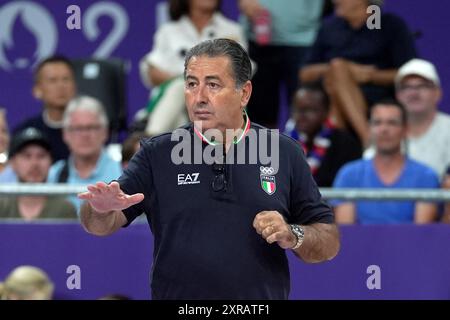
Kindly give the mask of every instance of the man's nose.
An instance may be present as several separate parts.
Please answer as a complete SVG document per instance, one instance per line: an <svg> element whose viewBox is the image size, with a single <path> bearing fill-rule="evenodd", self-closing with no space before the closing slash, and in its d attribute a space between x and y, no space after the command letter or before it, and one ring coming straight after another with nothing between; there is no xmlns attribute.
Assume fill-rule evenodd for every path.
<svg viewBox="0 0 450 320"><path fill-rule="evenodd" d="M380 126L379 128L379 132L383 134L385 134L390 131L390 127L388 123L387 122L383 122Z"/></svg>
<svg viewBox="0 0 450 320"><path fill-rule="evenodd" d="M30 167L34 169L37 168L39 168L40 164L40 159L38 158L31 158L29 162L30 162Z"/></svg>
<svg viewBox="0 0 450 320"><path fill-rule="evenodd" d="M202 104L206 104L208 101L207 93L206 91L207 89L205 85L199 85L198 89L196 93L196 103L200 105Z"/></svg>

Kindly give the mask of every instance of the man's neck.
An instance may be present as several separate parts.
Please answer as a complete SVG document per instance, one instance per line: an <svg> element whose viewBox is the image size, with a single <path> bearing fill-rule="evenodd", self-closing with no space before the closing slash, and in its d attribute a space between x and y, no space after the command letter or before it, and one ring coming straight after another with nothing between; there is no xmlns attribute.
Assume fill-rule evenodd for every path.
<svg viewBox="0 0 450 320"><path fill-rule="evenodd" d="M81 157L79 156L74 156L73 159L74 166L80 178L85 179L89 177L95 169L96 167L101 154L101 152L94 155Z"/></svg>
<svg viewBox="0 0 450 320"><path fill-rule="evenodd" d="M47 197L43 196L21 196L17 198L18 204L18 208L20 216L26 220L31 220L37 218L41 213L46 203Z"/></svg>
<svg viewBox="0 0 450 320"><path fill-rule="evenodd" d="M374 165L378 175L382 181L386 184L391 184L397 180L401 173L405 162L405 158L403 154L402 155L399 149L398 152L392 153L379 153L377 152L374 158Z"/></svg>
<svg viewBox="0 0 450 320"><path fill-rule="evenodd" d="M408 114L408 136L411 137L418 137L422 135L427 132L430 127L435 119L437 112L438 111L434 110L433 111L425 113L417 114Z"/></svg>
<svg viewBox="0 0 450 320"><path fill-rule="evenodd" d="M351 27L351 28L356 30L361 28L366 22L368 18L368 15L366 11L365 10L363 11L359 11L350 16L346 18L347 21Z"/></svg>
<svg viewBox="0 0 450 320"><path fill-rule="evenodd" d="M214 136L209 134L208 130L203 131L201 134L203 139L209 144L221 144L225 141L226 150L228 150L232 143L238 143L242 138L248 125L248 117L245 113L244 116L238 120L228 128L224 128L218 129L221 133L219 137Z"/></svg>
<svg viewBox="0 0 450 320"><path fill-rule="evenodd" d="M240 124L237 124L234 130L233 129L233 134L228 136L225 131L225 135L222 135L226 138L225 145L225 150L228 151L233 143L238 143L242 138L245 133L247 123L247 119L244 119L243 116L240 120Z"/></svg>
<svg viewBox="0 0 450 320"><path fill-rule="evenodd" d="M322 130L322 126L319 127L314 129L309 132L304 132L305 135L308 143L312 143L316 137L317 136L319 135ZM299 132L301 132L300 129Z"/></svg>
<svg viewBox="0 0 450 320"><path fill-rule="evenodd" d="M58 107L52 107L46 106L44 110L45 116L46 116L48 121L55 123L61 123L63 118L64 110L64 108Z"/></svg>

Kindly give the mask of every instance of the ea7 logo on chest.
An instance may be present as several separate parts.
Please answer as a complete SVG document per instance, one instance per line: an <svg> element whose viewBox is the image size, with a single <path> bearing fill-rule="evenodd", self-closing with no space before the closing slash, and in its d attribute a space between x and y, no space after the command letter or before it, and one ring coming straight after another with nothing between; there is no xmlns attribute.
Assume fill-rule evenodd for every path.
<svg viewBox="0 0 450 320"><path fill-rule="evenodd" d="M200 182L199 177L199 173L193 173L189 174L178 174L178 185L182 185L199 184Z"/></svg>

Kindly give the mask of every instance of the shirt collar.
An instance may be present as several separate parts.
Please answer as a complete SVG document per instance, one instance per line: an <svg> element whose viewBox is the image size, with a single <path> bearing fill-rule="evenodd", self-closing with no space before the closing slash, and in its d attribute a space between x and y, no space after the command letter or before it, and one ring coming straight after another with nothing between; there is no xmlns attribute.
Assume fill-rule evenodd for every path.
<svg viewBox="0 0 450 320"><path fill-rule="evenodd" d="M91 173L89 177L85 179L91 179L96 176L99 175L101 168L103 167L107 160L107 155L104 149L102 149L99 157L97 161L96 165L94 169ZM75 167L73 158L71 155L69 158L69 163L72 168L74 168L74 171L79 179L81 179Z"/></svg>
<svg viewBox="0 0 450 320"><path fill-rule="evenodd" d="M234 137L233 142L233 144L238 144L247 134L250 128L251 124L250 120L247 113L245 109L243 111L243 116L245 120L244 130L241 133L238 137ZM194 124L193 125L193 129L195 134L204 142L208 144L213 146L221 144L221 143L215 141L211 141L196 128Z"/></svg>

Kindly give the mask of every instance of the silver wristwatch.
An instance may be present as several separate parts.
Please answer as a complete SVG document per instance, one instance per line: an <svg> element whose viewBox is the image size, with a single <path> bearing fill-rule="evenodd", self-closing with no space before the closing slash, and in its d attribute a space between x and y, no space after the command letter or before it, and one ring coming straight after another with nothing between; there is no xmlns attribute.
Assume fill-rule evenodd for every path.
<svg viewBox="0 0 450 320"><path fill-rule="evenodd" d="M297 240L295 245L290 249L294 250L298 248L302 245L304 238L304 229L300 225L294 224L290 224L290 227L292 232L296 237Z"/></svg>

